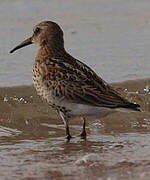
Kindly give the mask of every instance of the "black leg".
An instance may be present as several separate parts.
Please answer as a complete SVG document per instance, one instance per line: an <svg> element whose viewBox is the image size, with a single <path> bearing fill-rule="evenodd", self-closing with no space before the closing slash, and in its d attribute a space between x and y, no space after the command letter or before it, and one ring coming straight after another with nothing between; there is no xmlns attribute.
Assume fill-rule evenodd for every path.
<svg viewBox="0 0 150 180"><path fill-rule="evenodd" d="M86 132L85 127L86 125L85 118L83 118L83 126L82 133L80 135L82 139L86 139Z"/></svg>
<svg viewBox="0 0 150 180"><path fill-rule="evenodd" d="M66 138L68 141L73 137L70 135L69 126L69 117L66 113L66 112L59 111L59 113L64 123L66 130Z"/></svg>
<svg viewBox="0 0 150 180"><path fill-rule="evenodd" d="M69 127L68 125L66 128L66 139L69 141L72 137L70 134Z"/></svg>

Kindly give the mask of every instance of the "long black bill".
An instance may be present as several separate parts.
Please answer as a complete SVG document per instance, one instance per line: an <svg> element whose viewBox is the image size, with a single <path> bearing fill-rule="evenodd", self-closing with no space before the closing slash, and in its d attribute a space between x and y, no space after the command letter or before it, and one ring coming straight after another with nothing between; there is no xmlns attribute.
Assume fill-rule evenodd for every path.
<svg viewBox="0 0 150 180"><path fill-rule="evenodd" d="M18 49L19 49L25 46L32 44L32 37L31 37L27 39L20 44L10 51L10 53L12 53Z"/></svg>

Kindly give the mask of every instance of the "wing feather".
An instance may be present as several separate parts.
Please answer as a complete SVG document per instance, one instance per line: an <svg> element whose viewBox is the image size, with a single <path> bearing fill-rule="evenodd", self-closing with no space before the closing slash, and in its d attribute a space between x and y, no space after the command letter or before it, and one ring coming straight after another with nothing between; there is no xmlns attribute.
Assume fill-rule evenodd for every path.
<svg viewBox="0 0 150 180"><path fill-rule="evenodd" d="M83 63L73 58L71 59L66 59L68 60L61 58L53 59L55 58L50 58L40 64L40 71L42 75L43 79L43 83L47 83L48 80L48 84L55 84L55 88L53 88L54 94L55 94L60 97L64 97L67 101L69 101L73 103L78 103L96 106L109 107L113 108L118 107L127 107L132 104L134 108L134 104L121 97L119 93L116 91L96 74L93 70Z"/></svg>

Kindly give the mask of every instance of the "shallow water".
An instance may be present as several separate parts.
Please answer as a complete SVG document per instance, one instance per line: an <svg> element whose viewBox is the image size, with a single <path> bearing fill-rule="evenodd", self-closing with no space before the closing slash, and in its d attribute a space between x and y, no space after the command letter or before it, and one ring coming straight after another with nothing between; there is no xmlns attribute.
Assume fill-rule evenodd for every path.
<svg viewBox="0 0 150 180"><path fill-rule="evenodd" d="M80 178L87 179L115 179L138 179L142 180L150 177L149 168L150 170L150 93L149 91L150 79L144 79L112 84L118 91L132 102L136 102L140 104L143 112L116 112L108 115L102 118L87 117L87 130L88 136L86 141L81 139L78 135L80 134L82 127L81 119L77 117L71 121L71 125L70 129L73 137L69 143L65 139L65 132L63 123L56 113L51 110L36 94L32 86L20 86L0 89L0 108L1 106L0 116L0 179L69 179L76 180Z"/></svg>
<svg viewBox="0 0 150 180"><path fill-rule="evenodd" d="M53 179L78 180L79 178L97 180L118 180L122 179L143 180L150 179L150 83L150 79L136 80L113 84L124 96L133 102L139 103L142 107L143 112L117 112L108 115L102 118L87 117L87 130L88 136L86 141L82 140L78 137L82 128L82 123L77 116L71 123L71 132L74 138L68 143L64 139L65 130L61 119L43 102L37 96L32 86L24 86L12 87L18 85L28 85L32 84L31 71L34 57L37 47L33 45L16 52L10 56L9 51L15 46L23 40L31 36L32 28L36 23L46 19L58 22L65 31L65 47L72 55L89 65L108 82L115 82L133 79L149 77L150 62L149 64L150 54L149 50L150 44L150 2L146 0L113 0L109 1L101 0L78 0L74 1L68 0L62 0L60 5L60 0L35 0L26 1L24 0L0 0L0 10L1 14L0 19L1 24L0 29L0 86L5 88L0 88L0 179L14 180L27 179Z"/></svg>

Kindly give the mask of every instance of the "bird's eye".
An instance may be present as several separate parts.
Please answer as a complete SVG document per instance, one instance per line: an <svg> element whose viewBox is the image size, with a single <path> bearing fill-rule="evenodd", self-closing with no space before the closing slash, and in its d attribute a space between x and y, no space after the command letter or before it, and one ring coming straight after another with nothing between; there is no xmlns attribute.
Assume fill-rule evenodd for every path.
<svg viewBox="0 0 150 180"><path fill-rule="evenodd" d="M41 29L38 27L34 30L35 35L36 34L38 34L39 33Z"/></svg>

